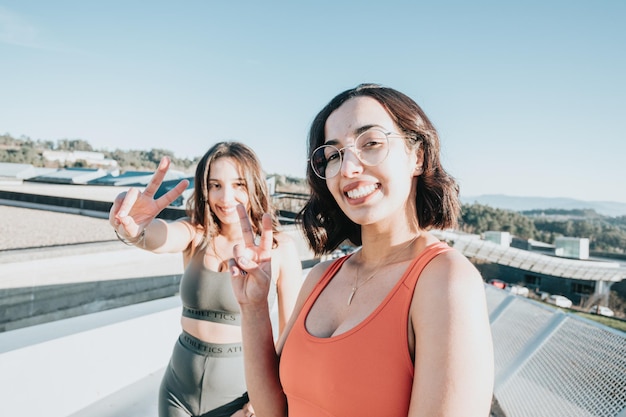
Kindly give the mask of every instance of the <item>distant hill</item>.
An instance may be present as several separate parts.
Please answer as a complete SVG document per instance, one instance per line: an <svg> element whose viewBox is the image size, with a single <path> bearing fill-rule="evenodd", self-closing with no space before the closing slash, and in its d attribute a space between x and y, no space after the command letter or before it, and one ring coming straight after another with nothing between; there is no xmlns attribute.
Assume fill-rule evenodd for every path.
<svg viewBox="0 0 626 417"><path fill-rule="evenodd" d="M511 196L498 194L492 195L468 196L467 197L461 196L462 203L467 204L477 203L490 206L490 207L518 211L541 209L593 209L598 213L606 216L613 217L622 216L626 215L626 203L603 201L585 201L568 198L528 197Z"/></svg>

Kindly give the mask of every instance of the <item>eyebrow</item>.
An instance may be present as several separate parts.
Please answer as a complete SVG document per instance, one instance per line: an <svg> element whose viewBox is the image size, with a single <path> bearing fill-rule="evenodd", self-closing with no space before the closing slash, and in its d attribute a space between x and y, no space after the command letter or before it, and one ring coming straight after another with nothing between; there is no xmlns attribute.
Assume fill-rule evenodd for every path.
<svg viewBox="0 0 626 417"><path fill-rule="evenodd" d="M378 128L386 132L388 131L382 126L377 124L368 124L357 128L353 131L354 137L358 136L364 132L373 128ZM327 141L326 141L322 144L335 145L341 142L337 139L332 139Z"/></svg>
<svg viewBox="0 0 626 417"><path fill-rule="evenodd" d="M227 182L232 182L245 181L245 178L241 177L237 177L239 178L230 179L226 181L222 181L218 179L214 179L210 178L206 181L210 182L219 183L224 182L229 183Z"/></svg>

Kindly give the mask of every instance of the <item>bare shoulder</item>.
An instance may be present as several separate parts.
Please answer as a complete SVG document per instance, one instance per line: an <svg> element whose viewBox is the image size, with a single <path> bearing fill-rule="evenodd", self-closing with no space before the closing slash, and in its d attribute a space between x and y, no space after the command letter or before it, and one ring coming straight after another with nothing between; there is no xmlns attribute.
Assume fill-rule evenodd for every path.
<svg viewBox="0 0 626 417"><path fill-rule="evenodd" d="M416 294L420 294L437 299L447 298L449 300L465 297L469 294L484 293L484 284L481 275L474 265L462 254L458 251L453 249L436 256L424 269L420 277L416 287Z"/></svg>
<svg viewBox="0 0 626 417"><path fill-rule="evenodd" d="M474 333L475 337L488 334L488 321L485 286L480 273L466 257L455 249L436 256L423 270L416 285L411 306L411 318L416 334L426 335L427 340L438 340L438 343L446 343L446 337L453 334L460 338L464 334L468 338L464 343L473 338L468 333Z"/></svg>
<svg viewBox="0 0 626 417"><path fill-rule="evenodd" d="M474 265L470 262L468 258L461 253L457 249L452 249L437 256L425 267L424 274L427 275L436 274L440 276L444 276L451 280L460 280L464 282L478 280L482 282L482 280L479 272Z"/></svg>
<svg viewBox="0 0 626 417"><path fill-rule="evenodd" d="M292 256L297 255L297 249L295 241L290 235L286 233L281 232L274 234L274 238L278 245L274 248L277 253L281 256Z"/></svg>
<svg viewBox="0 0 626 417"><path fill-rule="evenodd" d="M169 222L162 221L167 224L166 233L168 244L172 244L173 251L182 251L185 264L189 259L189 258L201 244L204 238L203 228L199 225L193 224L188 216Z"/></svg>

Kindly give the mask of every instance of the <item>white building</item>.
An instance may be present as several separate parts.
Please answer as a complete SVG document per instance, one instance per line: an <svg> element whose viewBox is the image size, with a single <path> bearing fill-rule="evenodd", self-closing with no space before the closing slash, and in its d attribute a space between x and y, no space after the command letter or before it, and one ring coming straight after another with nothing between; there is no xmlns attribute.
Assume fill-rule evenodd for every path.
<svg viewBox="0 0 626 417"><path fill-rule="evenodd" d="M511 236L509 232L493 231L487 231L483 233L483 240L493 242L501 246L509 247L512 240Z"/></svg>
<svg viewBox="0 0 626 417"><path fill-rule="evenodd" d="M105 158L103 153L99 152L85 151L43 151L43 156L46 160L53 161L57 161L62 164L69 163L74 163L79 160L83 160L89 164L101 167L117 167L118 165L116 160Z"/></svg>
<svg viewBox="0 0 626 417"><path fill-rule="evenodd" d="M555 255L561 257L579 259L589 259L589 238L565 237L559 237L555 239Z"/></svg>

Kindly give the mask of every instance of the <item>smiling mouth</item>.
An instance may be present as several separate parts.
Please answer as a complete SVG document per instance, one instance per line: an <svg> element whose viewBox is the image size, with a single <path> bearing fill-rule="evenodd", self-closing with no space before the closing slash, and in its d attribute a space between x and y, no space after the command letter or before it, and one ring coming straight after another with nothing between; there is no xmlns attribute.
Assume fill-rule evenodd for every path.
<svg viewBox="0 0 626 417"><path fill-rule="evenodd" d="M370 184L372 185L363 186L346 192L345 194L351 199L356 199L365 197L371 194L376 191L379 187L379 184Z"/></svg>
<svg viewBox="0 0 626 417"><path fill-rule="evenodd" d="M225 207L220 207L221 211L228 214L236 212L236 207L229 208Z"/></svg>

